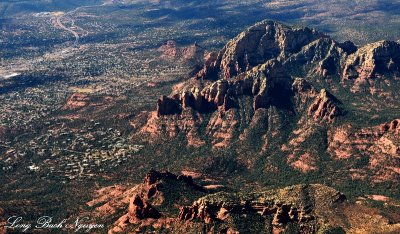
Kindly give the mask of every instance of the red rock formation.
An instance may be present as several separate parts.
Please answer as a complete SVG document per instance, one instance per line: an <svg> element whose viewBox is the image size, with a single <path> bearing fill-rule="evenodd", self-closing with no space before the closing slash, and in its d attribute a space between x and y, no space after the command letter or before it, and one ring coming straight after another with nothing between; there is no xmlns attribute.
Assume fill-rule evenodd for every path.
<svg viewBox="0 0 400 234"><path fill-rule="evenodd" d="M380 127L380 130L383 132L388 132L392 131L396 133L399 133L400 131L400 119L395 119L397 120L394 120L389 123L382 124Z"/></svg>
<svg viewBox="0 0 400 234"><path fill-rule="evenodd" d="M219 52L217 64L220 64L220 70L226 80L227 79L249 70L256 65L263 63L271 59L280 58L287 58L291 53L298 52L302 47L315 40L324 36L316 31L308 28L291 28L272 21L263 21L251 27L232 40Z"/></svg>
<svg viewBox="0 0 400 234"><path fill-rule="evenodd" d="M312 75L318 74L326 79L332 76L341 75L341 69L343 65L343 58L345 58L350 54L354 53L357 48L350 42L343 43L339 43L330 38L320 38L312 42L305 46L298 52L289 56L287 60L283 63L289 67L300 71L304 71L309 74Z"/></svg>
<svg viewBox="0 0 400 234"><path fill-rule="evenodd" d="M180 207L180 211L178 215L178 219L182 221L192 220L196 218L197 214L197 210L191 207Z"/></svg>
<svg viewBox="0 0 400 234"><path fill-rule="evenodd" d="M316 121L322 120L328 123L332 123L336 117L340 114L340 110L339 109L336 105L334 99L335 98L324 89L322 89L319 95L315 100L310 106L308 110L308 115L313 117Z"/></svg>
<svg viewBox="0 0 400 234"><path fill-rule="evenodd" d="M215 221L224 222L229 226L230 215L234 216L239 214L244 218L256 214L262 217L272 217L272 225L278 229L284 229L289 222L304 227L315 228L315 220L317 219L319 211L318 210L322 205L326 209L335 204L339 204L346 200L345 196L339 192L321 185L300 185L296 186L292 186L288 189L271 192L261 193L254 197L250 196L245 200L241 196L236 194L220 193L204 197L196 201L190 206L181 207L178 217L180 221L189 222L196 220L212 225ZM299 201L304 198L299 198L299 194L304 195L306 199Z"/></svg>
<svg viewBox="0 0 400 234"><path fill-rule="evenodd" d="M177 176L167 171L163 172L159 172L154 170L150 170L146 175L144 180L143 183L148 186L154 185L155 184L159 182L163 179L174 180L179 181L183 181L189 185L193 185L193 182L191 177L189 176L181 175Z"/></svg>
<svg viewBox="0 0 400 234"><path fill-rule="evenodd" d="M388 41L381 41L375 43L369 44L361 48L355 53L349 56L344 67L343 72L343 79L370 79L374 78L378 75L383 75L386 73L400 73L400 44L396 42Z"/></svg>
<svg viewBox="0 0 400 234"><path fill-rule="evenodd" d="M398 66L398 43L390 42L374 43L358 49L351 42L339 43L312 30L292 28L269 21L265 21L250 28L232 40L220 52L206 55L204 67L196 76L202 80L191 79L178 87L169 98L164 97L159 100L157 114L152 114L141 132L150 133L150 140L174 138L178 135L186 137L188 146L200 147L210 143L213 148L221 147L226 148L237 144L239 149L255 145L250 149L261 153L266 152L274 147L270 142L279 142L280 149L292 157L286 162L291 166L305 173L318 170L322 159L317 153L305 148L309 142L320 142L322 146L327 139L315 140L316 136L320 136L329 131L329 152L333 158L341 159L364 155L370 156L369 165L377 181L384 181L395 177L400 170L394 159L398 151L398 138L395 134L399 125L396 121L380 126L381 130L367 128L342 131L338 117L344 115L340 120L347 121L345 107L353 105L356 109L361 104L357 98L352 104L347 97L357 79L372 85L392 85L390 90L396 90ZM249 168L258 165L243 152L237 159ZM287 130L288 124L295 129L289 136L281 133ZM357 173L366 177L369 172L355 168L347 169L357 169ZM267 162L272 172L279 169L271 162ZM384 159L387 155L394 166L390 168ZM389 74L388 79L382 79L381 73ZM374 102L374 97L368 96L365 100ZM390 104L394 111L398 104L394 102ZM238 143L237 136L242 141L250 141L245 144ZM398 95L394 92L390 98L396 99ZM373 84L381 79L384 84ZM339 100L347 101L343 106ZM363 103L364 112L368 106ZM356 76L352 77L351 72L355 72ZM315 87L327 87L320 90ZM328 90L336 95L330 94Z"/></svg>
<svg viewBox="0 0 400 234"><path fill-rule="evenodd" d="M293 83L292 86L292 90L294 94L294 106L298 112L302 112L307 106L310 101L315 100L315 99L319 93L307 80L300 78L296 78Z"/></svg>
<svg viewBox="0 0 400 234"><path fill-rule="evenodd" d="M169 40L159 48L158 51L162 52L162 57L165 58L175 58L179 54L176 42L172 40Z"/></svg>
<svg viewBox="0 0 400 234"><path fill-rule="evenodd" d="M196 76L197 79L208 79L213 80L217 78L218 69L217 65L218 53L214 52L212 52L207 54L206 54L204 58L204 62L203 69L198 72Z"/></svg>
<svg viewBox="0 0 400 234"><path fill-rule="evenodd" d="M272 224L276 226L281 226L289 222L290 221L292 221L291 217L289 215L289 211L293 210L297 210L297 208L288 206L289 205L283 205L278 207L273 219ZM297 221L297 215L293 215L291 216L295 218L294 219L293 221Z"/></svg>
<svg viewBox="0 0 400 234"><path fill-rule="evenodd" d="M130 224L138 224L142 227L152 226L154 227L158 226L163 227L171 221L176 221L176 220L166 217L159 210L163 211L165 209L164 205L171 206L169 203L179 202L176 200L170 200L166 203L166 199L171 199L171 197L187 200L186 195L187 191L190 190L191 196L195 194L203 194L203 187L194 184L192 177L188 175L180 175L178 176L167 171L163 172L152 170L150 170L146 175L142 183L125 192L119 192L118 194L124 195L129 194L129 203L128 212L116 221L110 233L114 233L123 232ZM110 202L111 205L118 202ZM97 201L102 203L103 200Z"/></svg>
<svg viewBox="0 0 400 234"><path fill-rule="evenodd" d="M192 45L185 47L179 47L176 42L172 40L168 40L157 50L161 52L161 58L166 59L174 59L184 61L191 61L200 62L202 55L203 57L204 49L196 43Z"/></svg>
<svg viewBox="0 0 400 234"><path fill-rule="evenodd" d="M79 109L88 105L89 105L90 99L86 94L80 93L74 93L67 101L65 108L68 109Z"/></svg>
<svg viewBox="0 0 400 234"><path fill-rule="evenodd" d="M147 202L143 201L139 195L135 195L131 200L129 205L128 212L129 222L132 223L136 223L140 220L150 218L157 219L161 217L161 214Z"/></svg>
<svg viewBox="0 0 400 234"><path fill-rule="evenodd" d="M193 45L186 47L182 49L182 56L185 60L189 60L198 59L198 57L204 53L204 49L196 43L193 44Z"/></svg>
<svg viewBox="0 0 400 234"><path fill-rule="evenodd" d="M318 184L310 185L295 185L284 188L246 193L235 193L219 192L201 197L190 206L180 206L179 213L176 218L168 217L169 213L165 212L162 217L146 199L139 195L135 195L131 198L128 214L121 217L114 223L118 226L110 228L109 233L124 233L131 230L136 233L160 232L179 233L211 231L217 233L236 233L244 231L243 224L251 223L257 225L257 230L272 230L277 233L295 229L302 233L316 233L326 230L327 225L333 223L339 226L345 226L347 230L365 230L363 224L352 224L349 228L349 220L358 222L365 219L365 213L372 219L376 225L385 225L386 230L398 230L398 224L391 223L379 212L370 209L359 212L367 207L361 206L355 206L348 202L343 194L332 188ZM166 183L162 186L166 191L176 188L173 183L168 183L169 179L176 180L180 177L167 172L150 171L146 176L143 187L152 186L162 181ZM176 196L166 196L165 199L175 199ZM185 181L188 177L183 177L181 181ZM385 202L389 202L386 197Z"/></svg>
<svg viewBox="0 0 400 234"><path fill-rule="evenodd" d="M238 126L237 114L241 110L237 110L237 99L245 95L249 95L253 97L253 110L257 110L261 108L268 108L273 104L282 105L286 102L289 106L291 88L293 80L286 75L281 65L277 61L271 60L266 63L259 66L248 72L243 76L236 79L228 80L223 79L207 84L201 91L197 86L189 91L187 90L179 92L171 97L164 96L158 100L157 107L157 114L158 118L150 118L146 126L141 131L149 133L154 137L159 136L165 136L174 137L181 133L185 134L188 140L188 145L196 146L200 146L204 145L204 140L199 136L195 136L198 132L198 127L203 125L201 115L211 113L205 132L211 141L214 147L226 147L232 142ZM167 116L172 114L172 118Z"/></svg>
<svg viewBox="0 0 400 234"><path fill-rule="evenodd" d="M162 96L157 102L157 116L166 115L170 115L179 113L181 111L180 108L179 101L175 99L167 97L168 96Z"/></svg>
<svg viewBox="0 0 400 234"><path fill-rule="evenodd" d="M7 234L7 229L4 227L8 224L7 223L5 220L4 223L1 219L0 221L0 234ZM0 215L2 215L1 213Z"/></svg>
<svg viewBox="0 0 400 234"><path fill-rule="evenodd" d="M225 112L226 113L218 112L214 113L207 125L206 130L206 135L210 137L213 147L218 147L225 148L229 146L233 142L236 129L238 122L235 117L238 111L232 109Z"/></svg>
<svg viewBox="0 0 400 234"><path fill-rule="evenodd" d="M159 172L152 170L150 170L146 175L144 180L143 183L148 186L155 184L155 183L161 179L163 175ZM168 175L170 174L165 174Z"/></svg>
<svg viewBox="0 0 400 234"><path fill-rule="evenodd" d="M216 219L215 218L209 210L208 206L206 205L198 205L196 202L195 204L189 207L181 207L178 215L178 219L182 221L189 221L198 218L205 221L205 223L209 223Z"/></svg>
<svg viewBox="0 0 400 234"><path fill-rule="evenodd" d="M204 114L212 113L207 125L205 133L209 136L214 147L226 147L232 142L238 126L237 114L238 114L236 99L244 95L249 95L254 96L253 101L253 109L267 108L274 103L279 103L283 100L289 100L289 95L285 96L285 92L291 93L291 78L286 76L282 68L277 61L271 60L249 72L243 77L228 81L223 79L210 83L201 90L194 88L190 91L184 91L176 94L171 98L164 96L158 100L157 109L157 114L158 118L151 118L142 130L143 132L147 132L155 136L158 132L158 136L165 135L173 137L180 133L186 134L189 145L198 146L204 145L204 141L200 137L196 137L198 127L202 124L200 116ZM173 121L165 121L172 118L167 115L172 115Z"/></svg>
<svg viewBox="0 0 400 234"><path fill-rule="evenodd" d="M351 173L353 178L365 179L365 175L370 174L372 177L372 183L378 183L388 181L398 183L397 179L400 174L400 165L398 160L400 153L400 129L399 125L400 119L397 119L390 122L373 127L363 128L355 128L351 125L347 125L342 127L333 129L328 132L328 151L335 159L340 160L352 158L357 159L367 158L369 163L363 167L359 168ZM353 165L347 165L350 167Z"/></svg>

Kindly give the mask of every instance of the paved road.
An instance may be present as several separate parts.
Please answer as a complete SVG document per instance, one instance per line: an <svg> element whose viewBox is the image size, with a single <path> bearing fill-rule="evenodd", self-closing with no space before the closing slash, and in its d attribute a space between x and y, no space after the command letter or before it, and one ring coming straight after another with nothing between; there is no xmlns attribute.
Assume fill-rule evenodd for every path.
<svg viewBox="0 0 400 234"><path fill-rule="evenodd" d="M67 31L73 34L75 37L74 47L77 47L79 42L79 34L71 29L64 26L61 20L63 16L58 16L56 20L58 26L62 28L62 29ZM71 20L73 21L72 18Z"/></svg>
<svg viewBox="0 0 400 234"><path fill-rule="evenodd" d="M101 3L103 4L97 5L81 6L76 8L73 10L68 12L63 15L57 17L56 22L58 26L67 31L73 34L75 37L74 47L77 47L79 42L79 40L80 38L78 33L71 29L66 27L63 24L61 20L64 16L72 15L80 10L87 8L99 7L108 5L112 5L112 2L111 4L105 3ZM72 18L69 18L72 20L72 24L74 24L74 22Z"/></svg>

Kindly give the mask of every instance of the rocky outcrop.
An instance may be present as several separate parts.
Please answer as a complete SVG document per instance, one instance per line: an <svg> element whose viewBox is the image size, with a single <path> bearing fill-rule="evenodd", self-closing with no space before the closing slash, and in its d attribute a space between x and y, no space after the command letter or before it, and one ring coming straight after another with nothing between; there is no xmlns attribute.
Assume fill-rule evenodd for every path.
<svg viewBox="0 0 400 234"><path fill-rule="evenodd" d="M162 52L162 57L169 58L174 58L179 55L177 44L176 42L172 40L167 40L163 45L159 47L158 51Z"/></svg>
<svg viewBox="0 0 400 234"><path fill-rule="evenodd" d="M205 139L198 135L200 126L206 126L204 133L214 147L226 147L232 143L235 135L244 133L236 131L241 127L240 124L249 124L237 119L242 111L246 111L251 121L253 113L259 109L267 109L272 106L290 110L295 109L300 113L308 106L308 114L317 122L332 123L341 113L335 98L324 89L319 94L312 84L303 79L293 79L287 75L282 64L275 60L269 60L264 64L257 66L234 79L228 80L223 79L208 83L202 90L197 87L179 92L170 97L164 96L158 100L156 117L152 117L141 131L152 134L152 138L163 135L174 137L181 133L187 135L188 145L199 147L205 144ZM252 107L238 106L241 101L248 97L252 100ZM309 108L310 100L313 100Z"/></svg>
<svg viewBox="0 0 400 234"><path fill-rule="evenodd" d="M195 44L186 47L182 49L182 57L186 60L188 61L193 60L200 60L200 59L203 55L205 51L201 46L196 43L193 43Z"/></svg>
<svg viewBox="0 0 400 234"><path fill-rule="evenodd" d="M237 111L233 109L223 112L217 112L212 115L208 123L206 128L206 132L207 136L210 136L210 140L214 148L216 147L225 148L232 144L234 140L236 129L239 123L236 118Z"/></svg>
<svg viewBox="0 0 400 234"><path fill-rule="evenodd" d="M132 223L136 223L141 220L150 218L157 219L161 217L161 214L151 205L147 202L143 201L141 197L139 195L135 195L131 200L129 205L128 212L129 222Z"/></svg>
<svg viewBox="0 0 400 234"><path fill-rule="evenodd" d="M180 181L185 183L186 185L191 186L196 186L193 182L193 180L191 176L181 175L178 176L174 174L167 171L163 172L159 172L154 170L150 170L145 177L143 184L149 186L153 186L153 185L158 183L163 180L167 180ZM147 196L148 198L152 196ZM197 189L199 188L198 186Z"/></svg>
<svg viewBox="0 0 400 234"><path fill-rule="evenodd" d="M251 116L253 112L261 108L268 108L271 106L278 106L289 109L291 108L292 85L293 81L291 77L287 76L283 68L279 62L275 60L269 60L264 64L260 65L245 73L235 79L227 80L223 79L208 83L202 89L195 87L190 90L184 90L169 97L164 96L159 99L157 105L157 114L152 116L147 123L142 129L142 132L150 133L154 137L158 134L174 137L181 133L186 134L188 141L188 145L196 146L200 146L204 145L205 139L202 140L200 136L196 137L199 131L200 125L207 126L204 132L214 147L226 147L232 142L239 126L239 122L236 118L242 110L239 110L239 104L243 98L251 97L252 101L252 108L247 110L247 115ZM207 118L207 122L203 121Z"/></svg>
<svg viewBox="0 0 400 234"><path fill-rule="evenodd" d="M235 105L234 99L243 95L249 95L254 96L254 102L253 106L255 110L259 108L268 107L274 100L274 93L278 93L288 91L291 89L292 80L285 72L280 63L275 60L270 60L237 78L229 81L223 79L213 82L206 86L201 91L197 86L190 91L184 91L171 98L164 96L159 99L157 107L159 115L166 115L179 112L179 107L190 108L200 112L206 112L213 111L221 107L224 110L228 110Z"/></svg>
<svg viewBox="0 0 400 234"><path fill-rule="evenodd" d="M237 128L248 126L240 126L243 122L236 119L238 114L243 111L238 108L244 108L250 118L256 110L273 106L289 110L305 108L309 104L308 100L314 98L316 90L299 93L293 89L295 79L288 72L294 63L301 67L305 64L313 65L315 69L320 70L322 75L335 74L340 70L341 62L340 58L354 52L355 46L349 42L343 43L338 43L313 29L289 27L272 21L264 21L251 27L233 39L218 53L210 53L206 55L203 69L195 76L201 79L200 85L175 92L171 97L164 96L157 101L157 113L158 119L151 118L141 132L149 132L154 136L158 133L174 137L180 133L186 133L189 145L198 146L204 145L204 139L200 136L196 137L200 126L207 125L206 136L220 139L211 141L213 145L217 144L225 147L230 144ZM338 110L333 103L330 97L321 94L308 112L318 121L322 120L331 123L338 114ZM252 101L252 107L239 107L239 103L249 95ZM165 44L166 47L175 47L173 42ZM209 123L204 123L201 119L207 119ZM211 113L211 117L207 116L199 117ZM168 114L172 117L165 118ZM176 120L166 121L172 118ZM308 86L312 86L309 82Z"/></svg>
<svg viewBox="0 0 400 234"><path fill-rule="evenodd" d="M198 186L199 185L194 184L193 180L191 176L181 175L176 175L167 171L163 172L156 171L154 170L150 170L145 177L142 185L140 194L143 199L148 201L150 200L154 203L158 205L162 203L160 197L163 192L162 189L165 184L176 184L180 185L187 186L196 191L203 191L202 187ZM179 192L179 186L178 189L176 192Z"/></svg>
<svg viewBox="0 0 400 234"><path fill-rule="evenodd" d="M343 79L371 79L387 74L399 74L400 70L400 44L396 42L390 41L381 41L375 43L369 44L359 49L353 54L349 56L344 67L342 75Z"/></svg>
<svg viewBox="0 0 400 234"><path fill-rule="evenodd" d="M8 224L5 220L1 219L0 220L0 234L6 234L7 232L7 230L5 226ZM0 215L3 216L4 214L2 209L0 207Z"/></svg>
<svg viewBox="0 0 400 234"><path fill-rule="evenodd" d="M205 66L198 77L214 79L216 73L221 73L222 77L228 79L247 71L260 64L262 64L271 59L275 59L282 60L287 58L290 54L298 52L302 47L319 38L325 37L324 35L312 29L306 28L292 28L273 21L263 21L249 28L230 41L218 54L217 58L213 57L209 64ZM206 76L211 73L213 76Z"/></svg>
<svg viewBox="0 0 400 234"><path fill-rule="evenodd" d="M288 67L295 70L302 71L306 74L312 76L317 74L325 78L341 75L341 69L344 64L344 59L350 54L354 53L357 48L352 42L339 43L330 38L320 38L304 46L300 51L292 55L283 63Z"/></svg>
<svg viewBox="0 0 400 234"><path fill-rule="evenodd" d="M322 36L323 35L309 28L291 28L272 21L264 21L248 29L229 42L220 52L221 62L220 68L222 73L225 78L230 78L250 69L271 59L285 59L290 54L298 51L304 46Z"/></svg>
<svg viewBox="0 0 400 234"><path fill-rule="evenodd" d="M349 163L346 170L350 170L351 177L355 180L365 180L369 174L373 183L379 183L387 181L398 183L397 179L400 174L400 165L399 161L400 149L400 126L399 128L400 119L396 119L387 123L371 127L358 128L348 125L333 129L328 132L328 151L335 160L353 160L355 163L359 161L368 161L362 167Z"/></svg>
<svg viewBox="0 0 400 234"><path fill-rule="evenodd" d="M396 119L394 120L389 123L387 123L380 125L380 130L383 132L392 132L399 133L400 131L400 119Z"/></svg>
<svg viewBox="0 0 400 234"><path fill-rule="evenodd" d="M201 85L176 92L173 96L169 97L164 96L159 99L157 105L157 115L159 119L150 119L142 131L154 134L161 131L173 137L180 133L185 133L190 141L190 145L204 145L201 139L199 144L194 143L200 137L195 137L200 125L207 125L206 133L210 136L222 139L212 142L227 146L239 125L236 116L241 110L236 111L242 99L246 96L250 96L252 100L252 110L245 114L252 116L253 112L261 108L268 108L272 106L290 110L298 107L297 105L307 105L307 103L296 103L295 107L292 98L294 94L292 89L294 78L287 73L289 64L293 62L307 61L320 64L322 73L334 73L340 65L338 58L354 51L354 46L350 43L340 44L312 29L306 28L293 28L271 21L264 21L251 27L232 40L219 52L206 55L203 69L197 74L197 78L201 78ZM324 105L328 104L323 101L324 97L320 97L321 107L316 102L316 110L309 110L317 118L326 119L329 124L337 114L337 109L329 105L327 110ZM200 122L199 115L212 114L208 124ZM164 121L168 115L172 115L177 121ZM165 48L176 47L174 43L166 43ZM231 120L228 128L224 116ZM333 61L334 67L331 67L329 61ZM218 132L217 128L221 127L225 128ZM315 94L303 94L309 97ZM223 78L215 81L219 76ZM194 110L195 114L187 110Z"/></svg>
<svg viewBox="0 0 400 234"><path fill-rule="evenodd" d="M82 108L89 105L90 101L90 99L86 94L80 93L74 93L67 101L65 108L68 109L74 110Z"/></svg>
<svg viewBox="0 0 400 234"><path fill-rule="evenodd" d="M205 49L200 46L196 43L193 44L185 47L181 47L173 40L168 40L162 45L158 48L158 50L161 54L161 58L165 59L169 59L185 61L189 61L200 62L202 59Z"/></svg>
<svg viewBox="0 0 400 234"><path fill-rule="evenodd" d="M197 73L196 78L199 79L210 79L212 80L217 79L218 71L219 73L218 60L218 53L216 52L213 52L206 54L204 58L204 64L202 69Z"/></svg>
<svg viewBox="0 0 400 234"><path fill-rule="evenodd" d="M340 110L337 106L337 102L335 98L329 93L324 89L322 89L319 94L314 101L310 106L308 110L308 115L313 117L315 121L324 121L328 123L332 123L336 117L340 115L341 111Z"/></svg>
<svg viewBox="0 0 400 234"><path fill-rule="evenodd" d="M126 214L122 216L114 223L114 227L110 231L110 233L120 233L125 231L131 225L138 225L143 228L150 226L164 225L171 217L165 217L172 208L186 202L191 196L195 196L199 197L204 195L204 189L194 183L192 177L187 175L176 175L167 171L162 172L154 170L150 170L146 175L142 183L125 192L121 195L130 194L128 210ZM115 201L111 203L111 205L116 203Z"/></svg>
<svg viewBox="0 0 400 234"><path fill-rule="evenodd" d="M143 183L126 192L117 194L129 194L133 191L138 191L130 199L128 213L118 219L108 233L124 233L128 232L139 233L161 232L172 233L234 233L261 232L268 230L274 233L282 233L295 230L299 233L317 233L332 230L331 225L344 228L339 230L356 230L360 227L366 228L364 224L359 221L365 222L365 213L374 221L375 225L384 225L386 230L397 230L400 226L392 223L380 213L361 205L354 205L346 199L345 195L334 189L320 184L300 185L294 185L279 189L274 189L252 192L217 192L210 194L194 194L197 190L189 176L177 176L171 173L151 170L146 176ZM158 203L142 194L148 193L148 188L157 186L160 193L164 195L162 203ZM180 213L170 212L178 207ZM182 202L175 201L183 196ZM368 228L363 230L376 230ZM353 223L355 218L357 223Z"/></svg>
<svg viewBox="0 0 400 234"><path fill-rule="evenodd" d="M162 96L162 97L158 99L157 104L157 116L165 115L169 115L178 114L181 110L179 104L179 100L174 99L166 96Z"/></svg>
<svg viewBox="0 0 400 234"><path fill-rule="evenodd" d="M306 109L309 103L315 100L319 93L310 82L302 78L297 78L293 80L292 87L291 89L294 94L293 98L293 102L295 109L297 112L301 112L305 109Z"/></svg>
<svg viewBox="0 0 400 234"><path fill-rule="evenodd" d="M266 226L270 225L278 229L284 229L289 222L303 228L307 227L316 230L318 219L325 215L319 209L323 208L327 212L335 205L342 203L346 199L344 195L333 189L320 185L298 185L276 190L247 194L248 195L227 193L222 192L206 196L196 201L190 206L180 208L178 219L182 221L189 222L195 220L199 220L205 223L211 224L215 222L224 222L226 226L233 228L232 218L238 215L249 218L257 216L265 218Z"/></svg>

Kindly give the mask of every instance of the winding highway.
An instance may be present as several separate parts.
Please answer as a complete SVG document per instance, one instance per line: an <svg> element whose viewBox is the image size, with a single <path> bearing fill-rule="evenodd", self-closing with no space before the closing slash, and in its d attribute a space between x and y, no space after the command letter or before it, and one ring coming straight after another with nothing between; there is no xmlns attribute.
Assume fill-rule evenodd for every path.
<svg viewBox="0 0 400 234"><path fill-rule="evenodd" d="M75 38L74 47L78 47L79 43L79 34L70 28L66 27L62 22L62 18L65 16L72 16L72 15L80 10L87 8L99 7L108 5L112 5L112 3L103 3L99 5L86 6L82 6L78 7L73 10L61 15L57 15L56 22L56 23L60 28L73 34ZM67 18L72 21L72 25L78 28L80 27L78 27L73 24L75 24L74 20L70 17ZM80 29L84 30L82 28L80 28Z"/></svg>
<svg viewBox="0 0 400 234"><path fill-rule="evenodd" d="M56 20L57 25L64 30L65 30L73 34L75 37L74 47L78 47L79 39L80 38L78 33L73 30L69 28L65 27L61 21L61 20L63 16L63 15L59 16L58 16ZM71 20L73 21L72 18Z"/></svg>
<svg viewBox="0 0 400 234"><path fill-rule="evenodd" d="M71 11L61 15L58 15L56 18L56 23L60 28L73 34L75 38L74 45L72 46L77 47L78 47L80 37L79 34L70 28L66 27L62 22L62 19L64 16L71 15L82 9L87 8L103 6L107 5L108 4L104 3L100 5L86 6L84 6L78 7ZM72 18L68 17L72 22L72 25L74 25L74 21Z"/></svg>

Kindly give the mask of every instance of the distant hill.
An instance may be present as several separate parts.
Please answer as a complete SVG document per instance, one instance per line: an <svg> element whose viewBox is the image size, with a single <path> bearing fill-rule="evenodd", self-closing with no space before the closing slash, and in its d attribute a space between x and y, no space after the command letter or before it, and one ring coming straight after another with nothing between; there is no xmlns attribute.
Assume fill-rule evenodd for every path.
<svg viewBox="0 0 400 234"><path fill-rule="evenodd" d="M74 0L4 0L0 2L0 18L8 18L19 14L40 12L53 11L65 11L73 9L80 6L92 5L96 5L102 3L102 0L82 0L78 1Z"/></svg>

